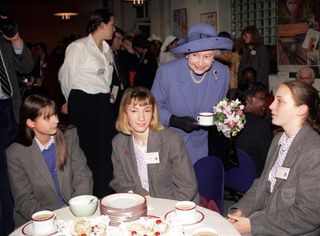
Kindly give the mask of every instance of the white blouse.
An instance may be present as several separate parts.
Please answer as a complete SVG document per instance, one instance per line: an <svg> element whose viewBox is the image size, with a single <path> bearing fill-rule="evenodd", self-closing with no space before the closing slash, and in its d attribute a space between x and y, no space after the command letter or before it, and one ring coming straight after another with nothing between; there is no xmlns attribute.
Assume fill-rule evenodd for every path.
<svg viewBox="0 0 320 236"><path fill-rule="evenodd" d="M61 85L62 91L67 101L71 90L74 89L79 89L89 94L108 93L110 92L110 87L112 80L113 66L114 62L112 52L108 44L104 41L102 42L103 46L103 51L99 50L90 33L88 36L77 40L69 45L66 50L64 62L60 69L58 74Z"/></svg>

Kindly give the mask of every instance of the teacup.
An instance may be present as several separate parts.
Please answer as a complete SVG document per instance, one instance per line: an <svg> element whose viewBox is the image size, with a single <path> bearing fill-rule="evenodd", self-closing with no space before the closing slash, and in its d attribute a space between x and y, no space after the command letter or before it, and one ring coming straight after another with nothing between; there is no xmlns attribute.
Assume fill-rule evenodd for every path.
<svg viewBox="0 0 320 236"><path fill-rule="evenodd" d="M176 218L181 221L182 224L188 224L194 222L196 214L196 205L194 202L190 201L180 201L175 204L175 208Z"/></svg>
<svg viewBox="0 0 320 236"><path fill-rule="evenodd" d="M199 125L201 125L208 126L213 125L213 115L215 115L211 112L201 112L197 118Z"/></svg>
<svg viewBox="0 0 320 236"><path fill-rule="evenodd" d="M218 236L218 234L216 230L212 228L206 227L201 227L203 228L199 228L194 231L192 235L195 236Z"/></svg>
<svg viewBox="0 0 320 236"><path fill-rule="evenodd" d="M56 226L55 221L56 215L54 212L46 210L42 211L40 211L33 214L32 216L33 234L36 235L44 235L52 233L56 230Z"/></svg>

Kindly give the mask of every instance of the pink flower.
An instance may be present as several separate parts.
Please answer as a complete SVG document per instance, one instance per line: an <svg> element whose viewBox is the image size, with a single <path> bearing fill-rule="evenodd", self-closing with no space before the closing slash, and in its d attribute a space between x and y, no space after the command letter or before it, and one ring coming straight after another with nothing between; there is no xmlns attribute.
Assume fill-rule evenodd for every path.
<svg viewBox="0 0 320 236"><path fill-rule="evenodd" d="M240 110L237 111L237 115L239 115L239 116L244 114L243 110L238 109Z"/></svg>
<svg viewBox="0 0 320 236"><path fill-rule="evenodd" d="M229 121L231 122L228 122L228 126L231 128L233 128L235 124L233 121Z"/></svg>

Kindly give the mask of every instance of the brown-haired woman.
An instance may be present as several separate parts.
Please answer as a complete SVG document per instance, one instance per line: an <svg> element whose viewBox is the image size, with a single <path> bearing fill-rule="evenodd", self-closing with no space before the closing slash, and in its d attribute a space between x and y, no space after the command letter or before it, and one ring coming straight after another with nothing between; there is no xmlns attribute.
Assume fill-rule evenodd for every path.
<svg viewBox="0 0 320 236"><path fill-rule="evenodd" d="M120 106L119 115L116 124L116 129L121 132L113 139L113 148L112 159L114 171L114 177L109 185L117 192L127 192L131 190L136 193L144 195L149 195L153 197L165 198L177 200L190 200L198 202L198 195L196 179L192 165L185 148L184 143L179 135L161 125L155 100L150 90L142 87L135 87L126 89L123 95Z"/></svg>
<svg viewBox="0 0 320 236"><path fill-rule="evenodd" d="M320 215L320 207L319 203L320 195L320 160L319 155L320 151L319 120L319 101L320 101L317 90L310 85L299 81L289 81L280 85L276 92L274 101L270 106L272 117L272 123L283 128L284 132L277 135L273 140L269 150L265 167L260 178L255 181L253 185L239 202L232 207L236 209L232 214L228 214L229 220L242 234L251 233L254 235L306 235L313 236L320 235L319 219Z"/></svg>
<svg viewBox="0 0 320 236"><path fill-rule="evenodd" d="M89 35L73 42L69 45L66 51L64 62L59 71L59 79L62 91L68 104L68 116L69 122L76 126L79 135L80 145L86 156L88 165L91 170L93 175L94 187L93 191L95 196L100 197L113 193L113 190L105 185L112 179L111 146L112 139L116 133L114 126L115 122L114 108L110 102L110 87L112 79L114 61L112 51L106 40L111 40L115 29L115 19L112 13L105 9L97 9L93 13L87 27Z"/></svg>
<svg viewBox="0 0 320 236"><path fill-rule="evenodd" d="M25 99L21 107L19 132L16 140L6 151L10 184L14 201L14 218L16 227L30 220L33 213L42 210L54 210L66 205L71 198L78 195L87 194L92 194L92 188L93 184L91 171L86 164L86 159L82 151L79 146L77 133L75 128L70 129L66 129L64 133L58 126L59 121L56 111L56 106L54 102L48 98L37 95L31 95Z"/></svg>
<svg viewBox="0 0 320 236"><path fill-rule="evenodd" d="M263 39L260 34L256 26L248 26L242 30L242 36L244 44L241 60L238 71L238 78L241 78L244 68L251 67L255 69L257 73L257 81L265 85L268 90L269 86L268 78L270 61L269 53L267 49L263 44Z"/></svg>

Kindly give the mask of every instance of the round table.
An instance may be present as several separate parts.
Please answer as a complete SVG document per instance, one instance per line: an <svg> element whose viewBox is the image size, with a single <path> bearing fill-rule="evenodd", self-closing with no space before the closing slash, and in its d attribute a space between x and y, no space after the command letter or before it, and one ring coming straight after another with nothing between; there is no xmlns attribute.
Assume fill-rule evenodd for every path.
<svg viewBox="0 0 320 236"><path fill-rule="evenodd" d="M213 228L217 231L219 236L240 236L241 234L236 230L232 224L228 222L225 218L218 213L200 206L197 206L196 210L204 215L203 220L196 224L183 226L186 236L191 236L193 231L198 228L203 227L209 227ZM164 218L167 213L174 210L176 201L175 200L147 197L148 211L148 215L156 216L159 217ZM71 220L75 218L71 212L68 207L66 207L53 211L57 214L57 219L66 220ZM22 225L11 234L11 236L22 236ZM95 214L96 215L100 215L99 206Z"/></svg>

